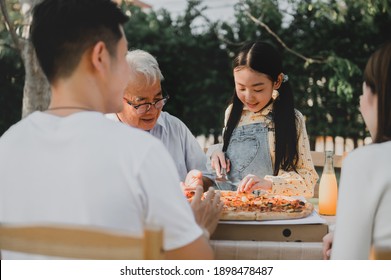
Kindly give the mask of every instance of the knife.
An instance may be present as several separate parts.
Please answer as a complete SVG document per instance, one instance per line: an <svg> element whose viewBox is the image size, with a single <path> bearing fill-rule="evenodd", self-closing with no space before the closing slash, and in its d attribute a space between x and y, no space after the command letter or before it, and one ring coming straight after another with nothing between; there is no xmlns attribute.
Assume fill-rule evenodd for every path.
<svg viewBox="0 0 391 280"><path fill-rule="evenodd" d="M222 168L221 171L221 176L219 177L215 177L215 184L218 190L226 190L235 191L237 190L237 186L228 179L225 168Z"/></svg>

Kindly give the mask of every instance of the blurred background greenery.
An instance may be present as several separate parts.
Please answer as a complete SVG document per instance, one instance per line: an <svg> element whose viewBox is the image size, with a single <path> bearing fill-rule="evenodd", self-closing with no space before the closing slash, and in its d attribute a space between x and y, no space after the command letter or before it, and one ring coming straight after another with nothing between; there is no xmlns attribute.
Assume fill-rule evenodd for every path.
<svg viewBox="0 0 391 280"><path fill-rule="evenodd" d="M124 29L131 49L141 48L149 52L157 58L165 79L163 86L171 97L165 109L186 123L194 135L215 135L215 142L222 131L224 112L232 96L234 87L231 64L232 58L242 43L251 40L262 40L270 42L281 51L286 72L294 91L296 106L306 117L307 130L313 144L315 136L324 135L350 137L355 140L364 138L367 134L358 107L362 84L362 72L369 55L384 42L391 39L391 0L285 0L283 5L278 0L249 0L239 1L235 6L235 20L228 22L210 19L205 16L206 2L198 0L189 0L185 11L174 16L164 9L154 10L141 8L129 1L120 1L122 9L131 17ZM23 25L20 1L12 0L1 0L3 10L0 30L0 135L21 118L23 91L25 78L23 62L20 57L20 51L14 44L4 20L4 6L16 30Z"/></svg>

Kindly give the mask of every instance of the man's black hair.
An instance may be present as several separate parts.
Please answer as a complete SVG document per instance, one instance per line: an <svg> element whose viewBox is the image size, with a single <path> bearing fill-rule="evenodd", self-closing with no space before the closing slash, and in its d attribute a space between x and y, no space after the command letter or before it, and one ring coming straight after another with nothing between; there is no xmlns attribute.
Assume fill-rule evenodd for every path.
<svg viewBox="0 0 391 280"><path fill-rule="evenodd" d="M85 51L100 41L104 42L111 56L115 56L117 44L122 36L120 25L124 24L128 19L118 7L115 3L109 0L45 0L34 7L31 29L31 39L37 55L38 60L50 83L60 77L69 77L79 63L82 56Z"/></svg>

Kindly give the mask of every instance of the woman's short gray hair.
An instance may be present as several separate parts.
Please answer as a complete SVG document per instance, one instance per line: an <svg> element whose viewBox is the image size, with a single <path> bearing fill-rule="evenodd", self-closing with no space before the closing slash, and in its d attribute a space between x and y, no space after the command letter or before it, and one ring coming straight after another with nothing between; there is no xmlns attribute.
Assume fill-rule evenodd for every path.
<svg viewBox="0 0 391 280"><path fill-rule="evenodd" d="M146 86L150 86L154 84L159 81L162 81L164 78L159 68L157 60L149 53L145 51L137 49L137 50L128 51L127 56L126 54L126 59L131 71L131 79L132 83L139 74L145 77Z"/></svg>

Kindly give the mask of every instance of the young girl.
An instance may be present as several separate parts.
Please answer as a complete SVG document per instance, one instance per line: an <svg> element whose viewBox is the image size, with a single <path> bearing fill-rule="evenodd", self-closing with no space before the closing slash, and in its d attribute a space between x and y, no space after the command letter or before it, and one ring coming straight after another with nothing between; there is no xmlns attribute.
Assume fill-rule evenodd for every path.
<svg viewBox="0 0 391 280"><path fill-rule="evenodd" d="M312 197L314 186L318 180L318 176L313 166L307 133L303 116L300 112L294 109L293 95L287 77L283 70L281 58L278 52L269 44L257 41L245 45L234 60L233 69L235 84L235 92L232 103L226 110L225 127L223 137L224 142L222 151L215 151L211 157L211 167L216 170L217 175L220 176L221 172L220 168L226 168L230 180L236 184L239 192L249 192L260 189L268 191L273 194L292 195L301 195L305 197Z"/></svg>

